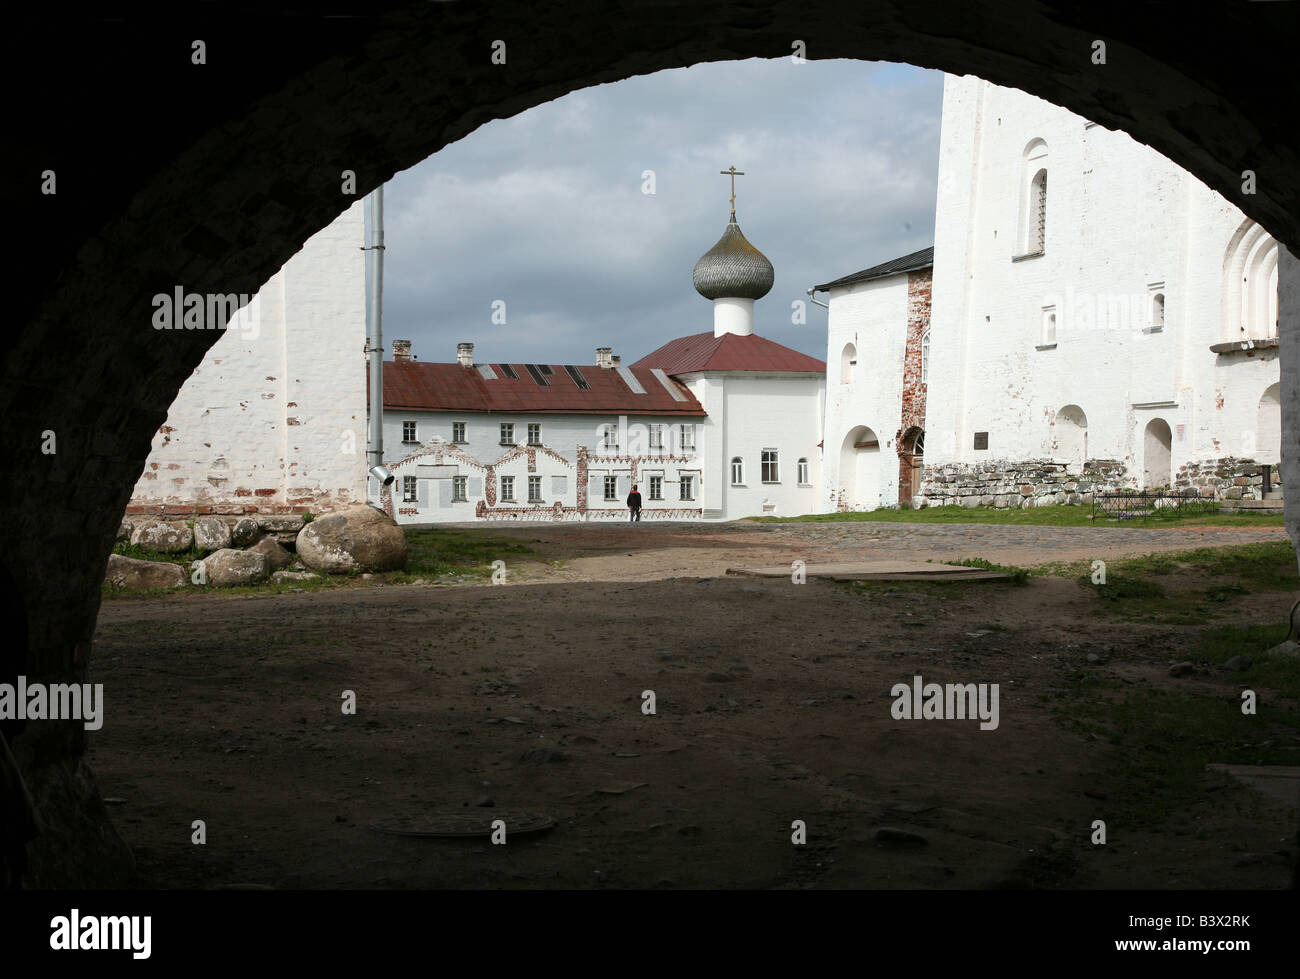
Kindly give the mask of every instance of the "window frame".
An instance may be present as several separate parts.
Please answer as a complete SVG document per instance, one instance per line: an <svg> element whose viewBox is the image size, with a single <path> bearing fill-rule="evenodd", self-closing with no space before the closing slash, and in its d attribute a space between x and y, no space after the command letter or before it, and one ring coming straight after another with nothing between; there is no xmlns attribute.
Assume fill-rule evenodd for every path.
<svg viewBox="0 0 1300 979"><path fill-rule="evenodd" d="M515 477L512 475L504 475L499 477L500 487L500 498L501 502L516 502L514 494L514 481Z"/></svg>
<svg viewBox="0 0 1300 979"><path fill-rule="evenodd" d="M527 444L530 446L542 446L541 436L542 428L541 423L527 423ZM534 432L537 434L534 439Z"/></svg>
<svg viewBox="0 0 1300 979"><path fill-rule="evenodd" d="M730 464L731 486L744 486L744 464L743 457L732 457Z"/></svg>
<svg viewBox="0 0 1300 979"><path fill-rule="evenodd" d="M760 461L760 480L765 485L776 485L780 483L780 473L779 450L765 448L761 450ZM769 470L772 475L769 479Z"/></svg>
<svg viewBox="0 0 1300 979"><path fill-rule="evenodd" d="M648 499L652 501L661 501L664 499L663 494L663 486L664 478L662 474L657 475L651 475L647 477L648 485Z"/></svg>
<svg viewBox="0 0 1300 979"><path fill-rule="evenodd" d="M618 478L617 474L605 474L603 478L603 500L607 502L617 502L618 498L617 482Z"/></svg>
<svg viewBox="0 0 1300 979"><path fill-rule="evenodd" d="M418 503L418 479L416 476L404 475L402 488L403 498L402 502L407 503L413 502Z"/></svg>
<svg viewBox="0 0 1300 979"><path fill-rule="evenodd" d="M500 423L500 445L505 446L513 446L516 444L514 440L514 423L503 423Z"/></svg>
<svg viewBox="0 0 1300 979"><path fill-rule="evenodd" d="M542 475L528 475L528 503L539 503L544 502L542 491Z"/></svg>
<svg viewBox="0 0 1300 979"><path fill-rule="evenodd" d="M467 476L458 476L452 477L452 502L468 502L467 489Z"/></svg>
<svg viewBox="0 0 1300 979"><path fill-rule="evenodd" d="M402 420L402 444L413 444L418 443L418 431L417 420Z"/></svg>
<svg viewBox="0 0 1300 979"><path fill-rule="evenodd" d="M466 422L452 422L452 444L468 444L466 436Z"/></svg>
<svg viewBox="0 0 1300 979"><path fill-rule="evenodd" d="M693 473L679 473L679 501L691 502L695 501L694 489L695 477Z"/></svg>

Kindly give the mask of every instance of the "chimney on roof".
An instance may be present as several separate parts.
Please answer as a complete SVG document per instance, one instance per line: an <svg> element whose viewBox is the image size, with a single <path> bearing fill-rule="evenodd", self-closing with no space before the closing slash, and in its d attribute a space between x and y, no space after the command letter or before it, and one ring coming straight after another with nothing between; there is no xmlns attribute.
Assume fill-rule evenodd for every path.
<svg viewBox="0 0 1300 979"><path fill-rule="evenodd" d="M412 344L410 340L398 339L394 339L393 344L393 362L407 362L412 359L411 352L411 348Z"/></svg>
<svg viewBox="0 0 1300 979"><path fill-rule="evenodd" d="M463 367L473 367L474 363L473 359L474 343L463 342L457 344L457 355L458 363Z"/></svg>
<svg viewBox="0 0 1300 979"><path fill-rule="evenodd" d="M611 355L611 366L616 368L620 366L621 362L621 355Z"/></svg>
<svg viewBox="0 0 1300 979"><path fill-rule="evenodd" d="M613 366L612 347L600 347L596 349L596 366L603 369L607 369Z"/></svg>

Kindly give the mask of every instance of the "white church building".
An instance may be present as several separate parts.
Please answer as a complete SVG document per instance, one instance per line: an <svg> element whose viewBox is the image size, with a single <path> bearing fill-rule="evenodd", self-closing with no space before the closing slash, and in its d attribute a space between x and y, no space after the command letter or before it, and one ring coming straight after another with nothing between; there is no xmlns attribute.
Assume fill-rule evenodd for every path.
<svg viewBox="0 0 1300 979"><path fill-rule="evenodd" d="M629 519L626 500L634 484L642 495L642 520L726 520L759 515L795 515L820 512L821 430L826 365L754 333L754 303L770 291L775 273L770 262L744 237L735 219L734 197L731 218L719 242L695 264L694 288L714 304L713 331L676 338L625 367L609 348L597 348L595 365L475 363L472 343L460 343L456 363L431 363L412 360L409 341L394 341L394 360L383 365L385 463L395 476L395 499L382 501L400 523L514 519L535 520Z"/></svg>
<svg viewBox="0 0 1300 979"><path fill-rule="evenodd" d="M1277 244L1263 229L1194 177L1142 144L1035 97L972 77L945 77L933 258L921 252L821 285L829 293L826 497L834 509L947 504L1017 506L1086 501L1090 493L1123 488L1180 490L1229 499L1261 495L1261 465L1279 462L1280 408L1277 351Z"/></svg>

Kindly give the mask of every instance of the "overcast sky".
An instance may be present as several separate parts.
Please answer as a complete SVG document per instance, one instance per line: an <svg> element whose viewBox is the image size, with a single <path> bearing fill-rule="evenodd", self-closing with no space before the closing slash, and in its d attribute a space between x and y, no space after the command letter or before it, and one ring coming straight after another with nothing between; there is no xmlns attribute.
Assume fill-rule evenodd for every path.
<svg viewBox="0 0 1300 979"><path fill-rule="evenodd" d="M390 181L385 192L384 336L390 357L393 338L409 338L420 361L453 361L458 341L474 341L476 362L593 363L596 346L611 346L628 364L676 336L712 331L712 306L692 289L692 266L724 231L729 215L729 179L718 172L733 164L747 175L737 178L737 219L745 235L775 266L775 286L755 307L755 332L824 360L826 311L809 305L806 325L791 324L791 303L812 286L932 245L942 74L905 65L837 61L794 63L786 58L698 65L581 90L510 119L491 122ZM506 324L492 323L493 300L505 301ZM654 195L642 193L646 170L654 171Z"/></svg>

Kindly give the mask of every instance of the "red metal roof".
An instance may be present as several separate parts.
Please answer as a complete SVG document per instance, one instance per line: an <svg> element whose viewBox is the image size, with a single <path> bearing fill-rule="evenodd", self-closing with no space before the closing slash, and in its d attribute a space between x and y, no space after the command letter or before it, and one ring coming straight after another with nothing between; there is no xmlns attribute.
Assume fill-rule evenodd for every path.
<svg viewBox="0 0 1300 979"><path fill-rule="evenodd" d="M677 338L637 361L633 366L639 369L660 368L671 376L698 371L744 371L825 373L825 362L759 336L728 334L718 337L710 332Z"/></svg>
<svg viewBox="0 0 1300 979"><path fill-rule="evenodd" d="M543 375L548 385L539 385L523 364L511 364L517 378L507 377L500 364L489 364L496 379L483 378L478 365L466 368L457 363L397 362L383 362L383 392L385 409L452 410L466 412L498 412L632 414L703 416L707 413L684 385L668 379L683 400L676 400L648 368L626 368L646 392L638 395L615 369L580 364L576 367L590 387L583 390L561 365L550 365L551 375Z"/></svg>

